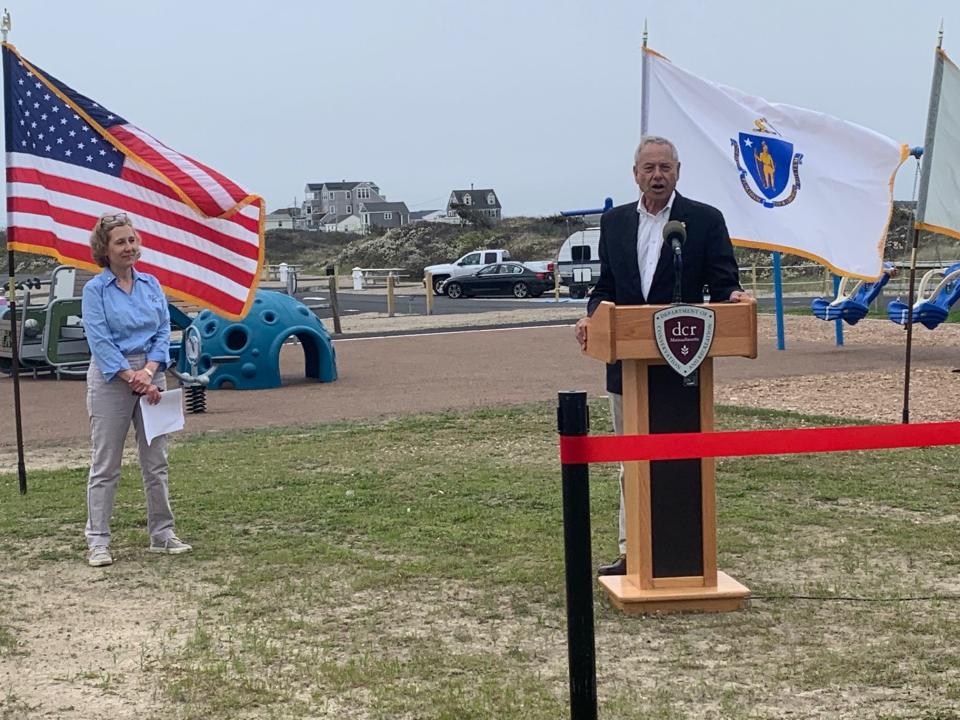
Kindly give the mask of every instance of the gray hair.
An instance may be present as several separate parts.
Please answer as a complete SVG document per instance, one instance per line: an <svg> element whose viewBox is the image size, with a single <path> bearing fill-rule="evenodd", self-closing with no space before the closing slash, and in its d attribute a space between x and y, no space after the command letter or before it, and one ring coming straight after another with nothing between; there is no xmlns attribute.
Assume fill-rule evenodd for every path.
<svg viewBox="0 0 960 720"><path fill-rule="evenodd" d="M642 137L640 142L635 152L634 161L636 165L638 161L640 153L645 146L650 144L661 145L665 145L670 147L672 154L672 158L675 162L679 162L679 156L675 145L668 139L664 137L652 135L647 135Z"/></svg>

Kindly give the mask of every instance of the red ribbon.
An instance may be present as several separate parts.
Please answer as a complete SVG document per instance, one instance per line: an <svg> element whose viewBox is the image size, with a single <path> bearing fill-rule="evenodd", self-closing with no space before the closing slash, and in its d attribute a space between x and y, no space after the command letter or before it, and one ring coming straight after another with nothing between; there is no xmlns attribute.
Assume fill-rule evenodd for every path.
<svg viewBox="0 0 960 720"><path fill-rule="evenodd" d="M927 447L960 444L960 421L951 422L749 431L708 432L618 436L560 436L560 459L563 464L684 459L710 457L772 455L882 449L909 447Z"/></svg>

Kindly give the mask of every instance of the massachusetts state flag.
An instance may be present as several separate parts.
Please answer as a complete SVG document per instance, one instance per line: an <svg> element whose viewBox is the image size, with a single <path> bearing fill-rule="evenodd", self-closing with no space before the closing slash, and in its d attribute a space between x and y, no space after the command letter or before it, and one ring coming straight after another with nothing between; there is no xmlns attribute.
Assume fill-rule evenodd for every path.
<svg viewBox="0 0 960 720"><path fill-rule="evenodd" d="M157 277L168 294L202 306L231 319L243 318L252 302L263 258L264 202L209 167L175 151L115 113L75 91L25 60L10 44L3 43L8 244L12 249L53 256L68 264L98 271L90 255L89 235L100 214L127 212L142 239L142 256L136 267Z"/></svg>
<svg viewBox="0 0 960 720"><path fill-rule="evenodd" d="M908 155L908 148L870 129L804 108L770 102L729 87L718 85L688 73L651 50L644 50L641 132L665 137L676 143L682 164L678 188L684 195L713 205L723 211L733 244L798 254L825 265L835 273L870 280L880 276L887 228L893 207L892 195L894 174Z"/></svg>

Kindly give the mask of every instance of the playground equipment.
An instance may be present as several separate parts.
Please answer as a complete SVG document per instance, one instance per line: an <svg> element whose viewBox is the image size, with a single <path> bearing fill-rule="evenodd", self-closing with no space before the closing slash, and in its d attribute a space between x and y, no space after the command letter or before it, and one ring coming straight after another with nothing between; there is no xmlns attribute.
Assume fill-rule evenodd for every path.
<svg viewBox="0 0 960 720"><path fill-rule="evenodd" d="M279 357L281 348L288 339L295 337L303 348L305 360L305 376L321 382L331 382L337 379L335 352L329 334L318 317L302 303L283 293L258 290L249 314L240 321L227 320L208 310L203 310L192 320L176 306L170 306L172 323L186 329L182 346L172 345L171 352L178 376L212 389L227 387L244 390L273 388L281 385ZM192 364L189 358L194 350L190 348L192 328L196 328L197 356Z"/></svg>
<svg viewBox="0 0 960 720"><path fill-rule="evenodd" d="M210 377L218 365L236 361L238 356L215 356L209 358L209 367L202 373L199 368L202 351L202 340L200 331L196 325L189 324L183 332L182 342L175 347L171 346L171 354L182 352L189 372L181 372L174 366L170 366L170 371L178 378L183 389L185 407L187 412L193 414L198 414L206 412L206 397L205 393ZM171 311L176 307L171 305Z"/></svg>
<svg viewBox="0 0 960 720"><path fill-rule="evenodd" d="M171 343L171 368L184 386L187 409L201 413L205 408L204 388L266 389L281 386L279 355L282 344L295 337L304 350L306 376L321 382L331 382L337 378L335 354L329 334L323 324L305 305L285 293L257 291L251 310L242 321L229 321L204 309L194 319L174 304L169 305L172 324L183 332L182 341ZM32 280L21 285L17 306L19 346L18 363L23 372L34 374L48 372L60 377L84 376L89 365L90 354L81 319L82 296L79 289L92 274L67 266L60 266L54 270L50 283L50 299L43 305L31 303L31 291L41 284ZM0 306L0 371L10 372L12 365L12 341L9 328L9 307Z"/></svg>
<svg viewBox="0 0 960 720"><path fill-rule="evenodd" d="M944 269L932 269L925 273L919 285L917 293L918 300L914 303L911 322L921 324L929 329L933 329L946 320L951 307L960 299L960 262L951 265ZM907 321L908 305L899 299L890 302L887 309L889 319L898 324L905 325ZM930 285L938 277L942 278L933 290L929 290Z"/></svg>
<svg viewBox="0 0 960 720"><path fill-rule="evenodd" d="M842 320L853 326L867 315L870 303L874 301L894 273L894 267L892 263L884 263L884 272L878 280L871 282L859 280L847 291L847 283L853 278L843 277L840 282L835 299L831 301L821 298L814 299L811 304L811 308L815 317L828 321Z"/></svg>
<svg viewBox="0 0 960 720"><path fill-rule="evenodd" d="M90 355L81 319L82 298L79 289L91 275L69 266L58 266L51 276L49 300L43 305L31 303L31 291L40 288L40 282L35 277L17 285L23 293L17 307L18 339L19 343L18 364L22 371L31 373L35 377L40 373L52 373L59 377L84 377L89 363ZM0 370L10 372L12 365L12 341L9 325L10 307L0 308Z"/></svg>

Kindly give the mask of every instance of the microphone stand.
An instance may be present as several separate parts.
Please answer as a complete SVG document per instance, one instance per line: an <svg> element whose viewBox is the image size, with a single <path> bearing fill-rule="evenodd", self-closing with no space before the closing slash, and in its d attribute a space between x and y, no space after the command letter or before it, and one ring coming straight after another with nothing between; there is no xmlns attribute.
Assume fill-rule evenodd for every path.
<svg viewBox="0 0 960 720"><path fill-rule="evenodd" d="M672 240L674 274L675 278L674 285L673 304L682 304L682 270L683 266L682 253L682 244L676 240ZM682 378L682 387L699 387L699 368L689 375Z"/></svg>
<svg viewBox="0 0 960 720"><path fill-rule="evenodd" d="M681 245L677 242L673 240L673 261L675 281L674 284L673 304L678 304L682 303L682 270L683 266Z"/></svg>

